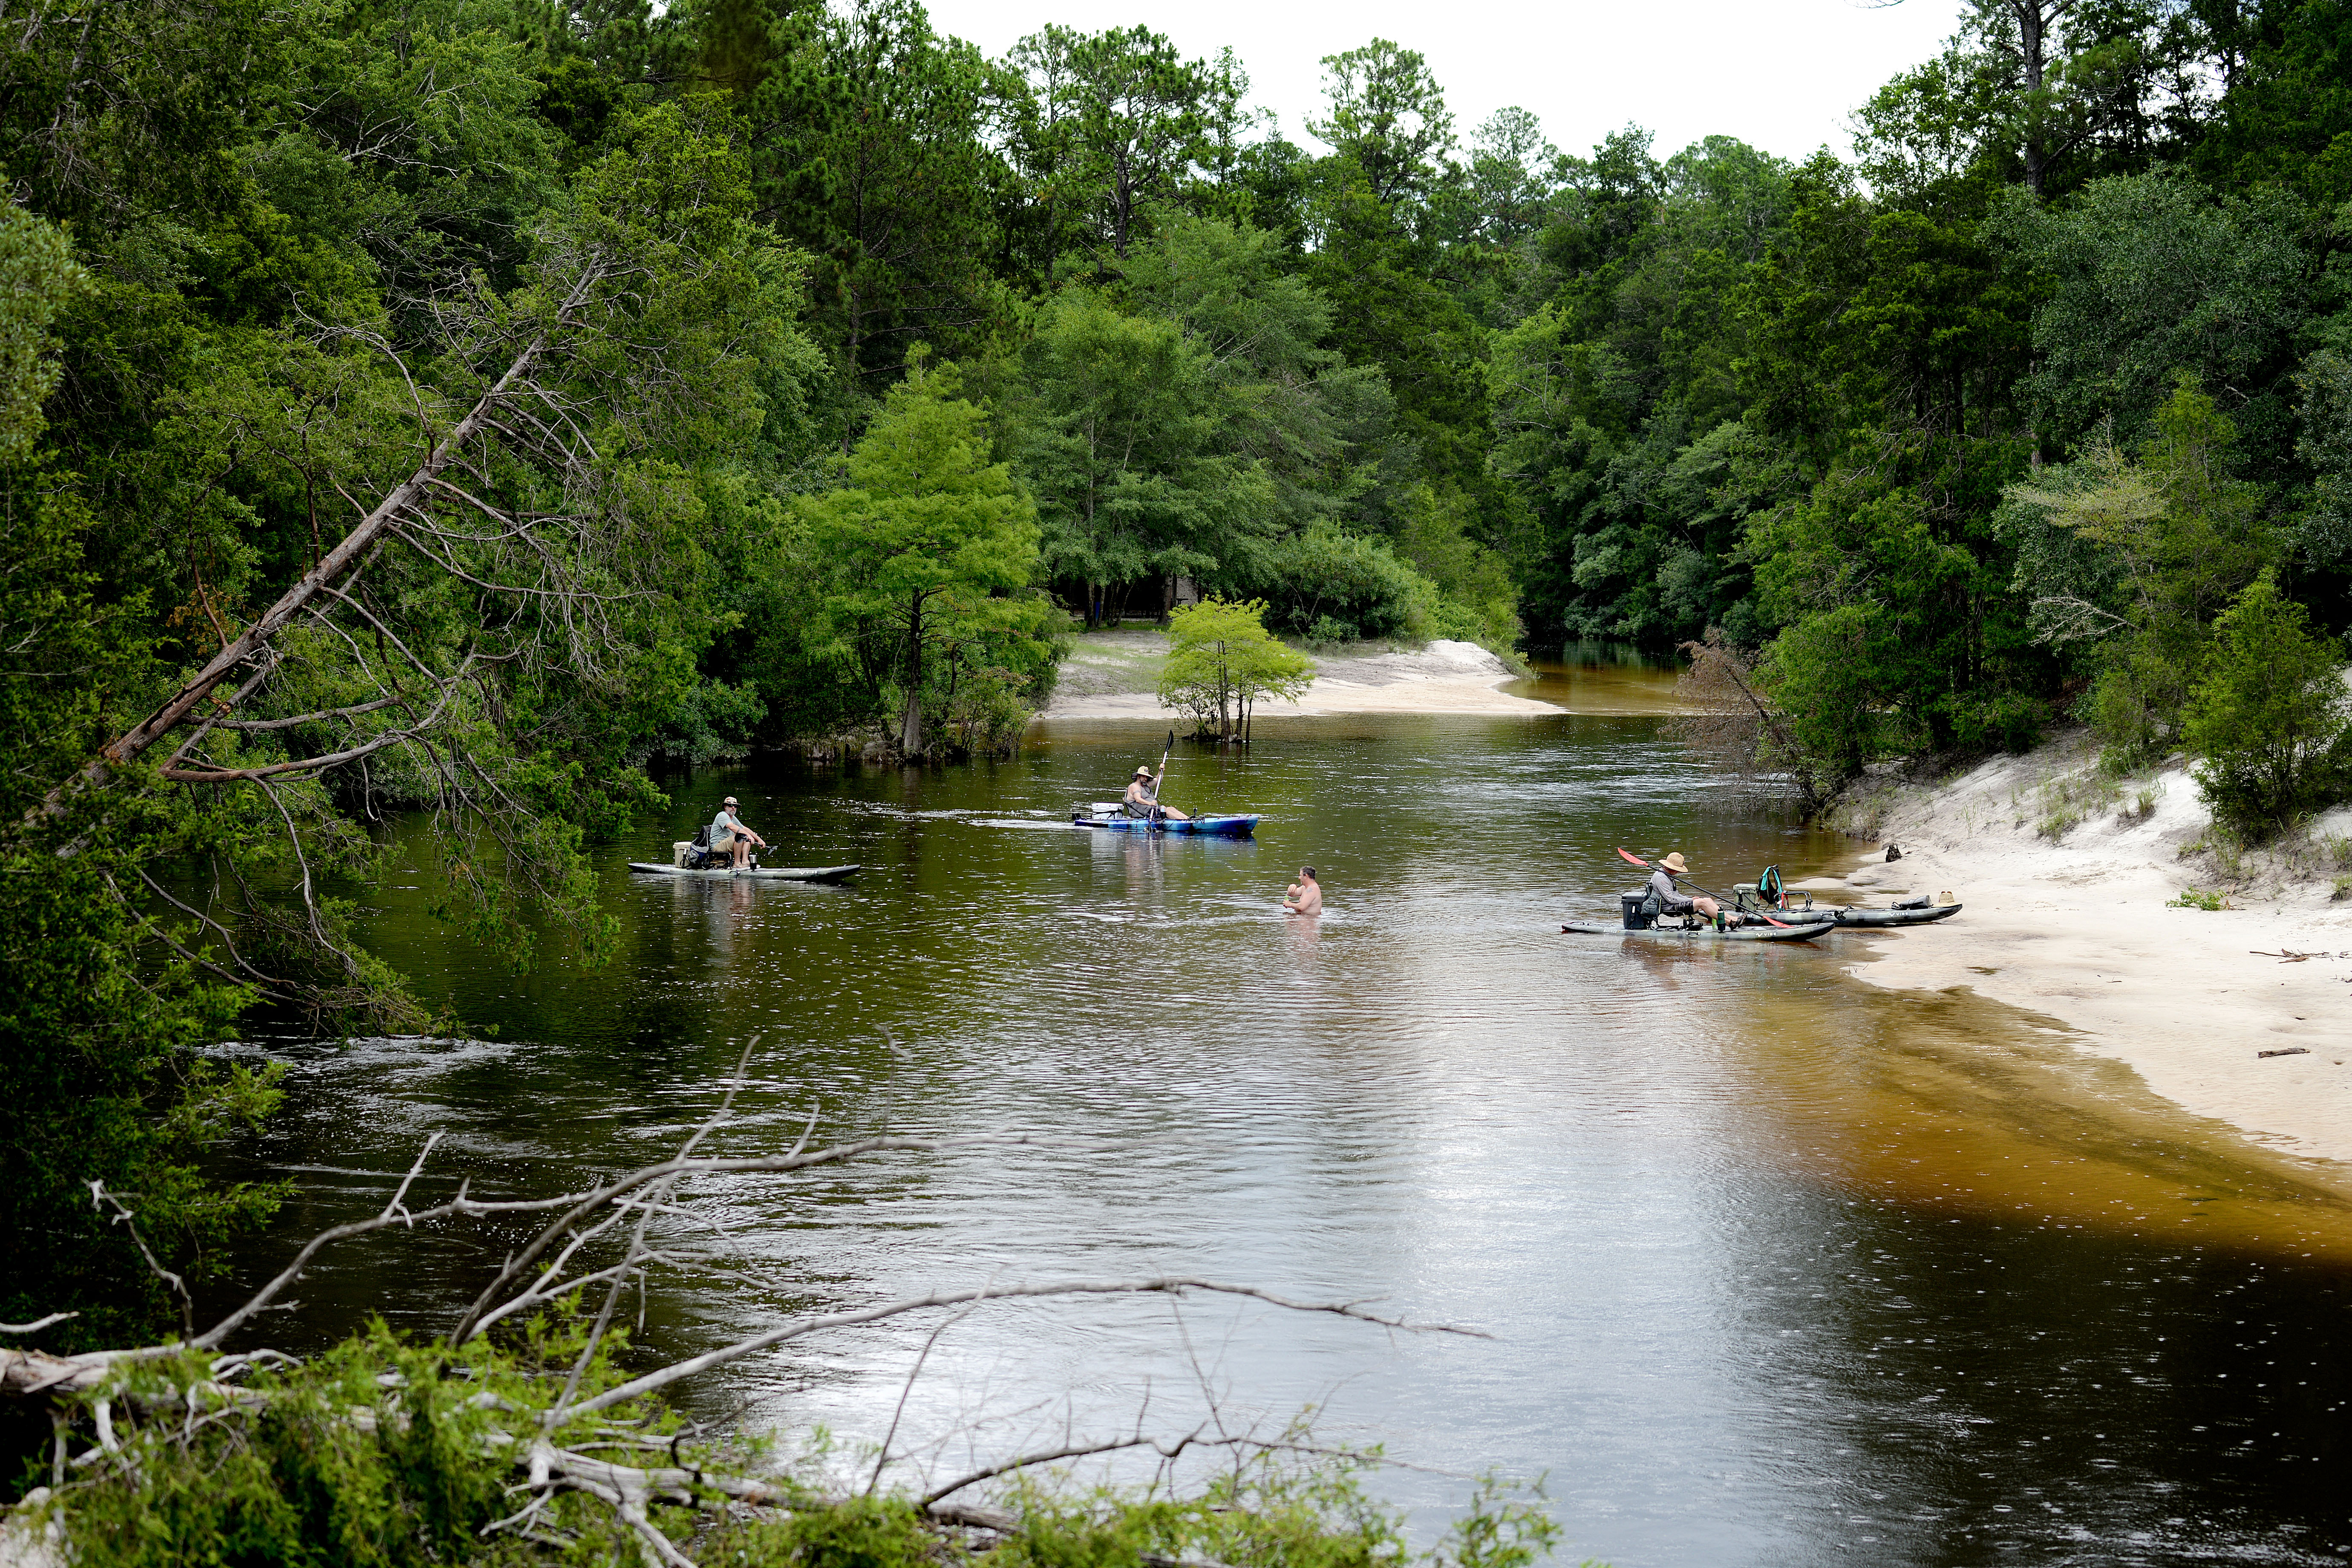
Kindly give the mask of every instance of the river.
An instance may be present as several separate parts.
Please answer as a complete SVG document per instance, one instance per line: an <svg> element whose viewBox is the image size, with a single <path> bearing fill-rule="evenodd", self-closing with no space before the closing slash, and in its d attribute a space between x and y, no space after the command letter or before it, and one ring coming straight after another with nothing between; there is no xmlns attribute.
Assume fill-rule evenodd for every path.
<svg viewBox="0 0 2352 1568"><path fill-rule="evenodd" d="M1135 840L1071 829L1071 802L1111 796L1165 728L1103 721L1044 726L1013 761L925 772L736 767L673 781L673 816L600 856L623 953L604 972L512 973L432 922L421 877L394 878L369 937L470 1026L467 1039L263 1043L295 1064L288 1106L252 1162L299 1186L248 1272L315 1227L380 1205L428 1133L446 1132L428 1189L533 1194L656 1157L712 1109L747 1042L758 1039L727 1150L775 1149L816 1114L820 1134L1034 1132L1043 1144L894 1158L804 1181L709 1182L698 1198L726 1229L709 1278L664 1279L647 1301L646 1351L702 1349L795 1308L1013 1279L1196 1274L1308 1299L1382 1298L1382 1310L1488 1336L1402 1334L1257 1305L1117 1298L984 1309L924 1344L939 1319L904 1320L740 1364L688 1396L706 1416L873 1443L898 1419L901 1475L948 1475L1065 1435L1283 1421L1311 1405L1319 1433L1406 1461L1377 1482L1428 1538L1485 1469L1544 1480L1571 1561L1650 1565L2344 1562L2352 1552L2344 1350L2352 1212L2323 1178L2158 1103L2053 1025L1969 997L1879 993L1842 973L1877 941L1967 942L1967 923L1803 945L1665 947L1559 933L1638 879L1613 849L1682 849L1718 886L1777 861L1794 880L1853 853L1660 741L1663 677L1625 667L1549 671L1524 689L1582 710L1541 717L1261 720L1250 755L1178 750L1166 795L1181 807L1263 811L1255 842ZM378 1312L419 1331L440 1326L481 1278L481 1245L455 1234L376 1238L327 1258L302 1287L313 1332ZM864 863L845 889L632 878L730 793L792 864ZM1330 907L1318 923L1285 920L1276 900L1301 862L1321 868Z"/></svg>

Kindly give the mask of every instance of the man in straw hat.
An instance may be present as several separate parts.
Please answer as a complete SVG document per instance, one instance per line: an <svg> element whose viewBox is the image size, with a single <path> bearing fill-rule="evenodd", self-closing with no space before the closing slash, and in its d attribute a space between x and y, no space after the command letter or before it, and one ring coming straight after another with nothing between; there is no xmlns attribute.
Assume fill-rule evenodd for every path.
<svg viewBox="0 0 2352 1568"><path fill-rule="evenodd" d="M1171 807L1158 805L1155 795L1160 784L1148 764L1137 767L1125 792L1123 805L1124 815L1135 818L1152 817L1156 806L1160 816L1175 820L1189 820L1188 815Z"/></svg>
<svg viewBox="0 0 2352 1568"><path fill-rule="evenodd" d="M1684 914L1695 911L1710 921L1717 920L1719 905L1712 898L1686 896L1676 889L1674 878L1687 873L1687 865L1679 851L1664 856L1649 880L1650 888L1659 900L1661 913Z"/></svg>

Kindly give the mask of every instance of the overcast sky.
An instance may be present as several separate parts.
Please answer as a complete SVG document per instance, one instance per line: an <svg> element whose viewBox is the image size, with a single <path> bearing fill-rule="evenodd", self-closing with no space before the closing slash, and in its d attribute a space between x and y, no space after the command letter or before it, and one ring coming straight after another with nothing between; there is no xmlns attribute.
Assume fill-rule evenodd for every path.
<svg viewBox="0 0 2352 1568"><path fill-rule="evenodd" d="M1654 131L1661 156L1708 133L1727 133L1793 161L1825 144L1848 156L1847 116L1891 75L1932 55L1958 20L1957 0L1909 0L1879 9L1849 0L1654 0L1650 3L1510 4L1506 0L928 0L934 26L1000 57L1017 38L1053 21L1088 31L1142 23L1170 37L1186 54L1205 56L1230 43L1251 75L1255 103L1277 112L1284 134L1305 144L1304 119L1321 106L1319 58L1381 36L1423 53L1443 87L1462 136L1499 107L1516 103L1537 113L1555 144L1580 154L1629 120Z"/></svg>

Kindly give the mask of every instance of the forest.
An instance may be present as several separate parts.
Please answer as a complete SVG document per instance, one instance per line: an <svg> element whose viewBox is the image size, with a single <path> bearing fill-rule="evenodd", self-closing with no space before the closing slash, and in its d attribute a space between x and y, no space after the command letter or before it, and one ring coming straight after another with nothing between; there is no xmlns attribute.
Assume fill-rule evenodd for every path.
<svg viewBox="0 0 2352 1568"><path fill-rule="evenodd" d="M856 737L933 764L1003 749L1047 698L1070 637L1199 595L1262 602L1295 641L1460 637L1538 656L1592 640L1716 661L1756 704L1759 760L1826 792L1884 759L2021 749L2058 725L2089 723L2118 767L2193 752L2220 820L2255 838L2352 791L2339 680L2352 604L2352 10L2340 0L1971 0L1945 51L1884 84L1855 83L1853 145L1790 163L1725 134L1667 150L1637 126L1564 152L1524 108L1460 126L1421 54L1376 37L1326 58L1326 108L1296 129L1272 123L1234 54L1189 58L1150 27L1043 28L997 59L934 29L916 0L23 0L0 18L0 765L3 1087L20 1117L0 1154L1 1320L77 1310L55 1344L99 1348L175 1321L168 1275L198 1278L280 1194L207 1181L200 1153L276 1103L273 1075L198 1055L260 1009L331 1029L435 1022L354 931L390 813L433 824L448 922L517 963L596 961L609 937L583 851L661 805L667 769ZM92 1201L92 1184L140 1196L136 1226Z"/></svg>

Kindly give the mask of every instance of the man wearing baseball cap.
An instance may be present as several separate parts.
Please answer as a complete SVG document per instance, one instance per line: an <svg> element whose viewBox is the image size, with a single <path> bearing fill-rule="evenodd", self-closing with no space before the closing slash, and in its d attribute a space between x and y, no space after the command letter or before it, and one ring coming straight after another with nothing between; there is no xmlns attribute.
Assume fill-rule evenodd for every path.
<svg viewBox="0 0 2352 1568"><path fill-rule="evenodd" d="M1126 790L1123 802L1124 812L1129 817L1144 818L1152 816L1156 810L1159 816L1177 820L1190 820L1186 814L1174 808L1158 805L1155 795L1160 784L1149 764L1137 767Z"/></svg>
<svg viewBox="0 0 2352 1568"><path fill-rule="evenodd" d="M730 854L734 867L739 869L748 866L752 845L766 847L766 841L743 824L736 814L738 804L737 798L730 795L724 800L720 810L710 825L710 845L714 852Z"/></svg>

